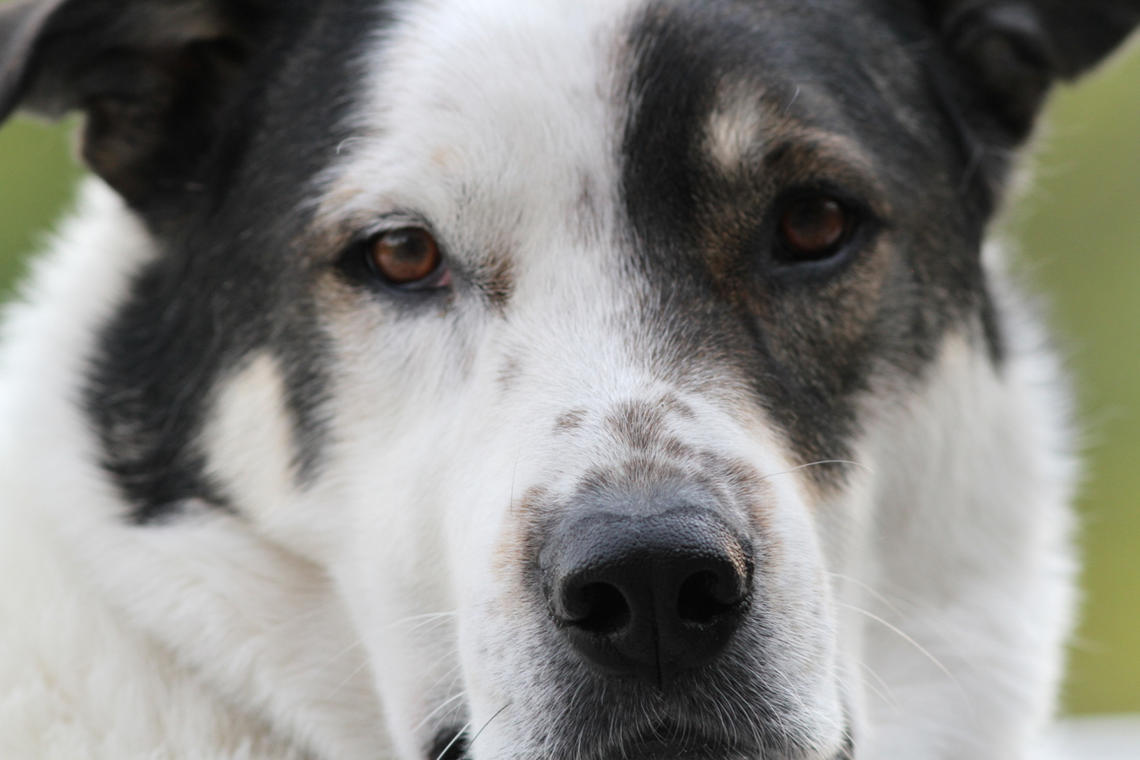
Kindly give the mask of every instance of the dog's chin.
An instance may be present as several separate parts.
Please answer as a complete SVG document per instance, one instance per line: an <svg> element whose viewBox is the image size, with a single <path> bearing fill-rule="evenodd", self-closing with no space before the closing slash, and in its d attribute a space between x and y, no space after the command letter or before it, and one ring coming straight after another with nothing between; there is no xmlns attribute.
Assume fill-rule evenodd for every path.
<svg viewBox="0 0 1140 760"><path fill-rule="evenodd" d="M718 750L711 748L691 748L679 747L663 742L651 742L643 744L624 748L607 754L603 757L626 760L756 760L760 757L759 753L747 753L736 751Z"/></svg>
<svg viewBox="0 0 1140 760"><path fill-rule="evenodd" d="M583 760L768 760L852 760L853 748L849 741L840 749L831 753L810 752L803 749L763 747L740 744L737 737L719 736L712 733L700 734L675 725L660 725L633 735L609 741L596 741L603 731L584 732L589 738L576 744L572 755ZM470 747L460 728L458 741L453 740L458 732L448 730L440 735L440 742L430 757L448 760L482 760L477 748ZM511 757L530 757L527 753L516 754ZM439 751L446 746L447 752Z"/></svg>
<svg viewBox="0 0 1140 760"><path fill-rule="evenodd" d="M740 745L725 738L712 735L698 736L687 735L682 738L667 738L661 735L648 734L637 739L603 748L595 756L597 760L800 760L808 756L802 750L763 748ZM848 760L852 757L848 748L833 754L821 756L821 760Z"/></svg>
<svg viewBox="0 0 1140 760"><path fill-rule="evenodd" d="M807 756L802 751L750 748L731 744L717 737L676 741L655 738L617 744L602 748L594 754L587 756L594 760L804 760ZM849 760L851 754L841 751L834 755L820 756L820 760Z"/></svg>
<svg viewBox="0 0 1140 760"><path fill-rule="evenodd" d="M661 735L650 734L642 736L634 740L605 748L598 754L598 760L674 760L756 760L763 756L760 750L733 746L721 738L713 736L690 736L678 739L665 738L668 734L662 731Z"/></svg>
<svg viewBox="0 0 1140 760"><path fill-rule="evenodd" d="M649 737L605 748L595 756L597 760L803 760L807 755L802 751L767 749L739 746L719 737L709 736L705 737L690 737L683 740L673 740L657 737ZM821 760L849 760L852 756L850 748L844 748L833 754L821 756Z"/></svg>
<svg viewBox="0 0 1140 760"><path fill-rule="evenodd" d="M573 757L582 760L852 760L855 751L850 727L828 737L804 735L796 739L771 733L750 733L742 726L726 723L715 726L684 721L665 720L633 726L610 723L604 725L585 720L568 731L566 726L548 725L538 742L522 740L521 744L509 741L494 748L474 746L481 731L473 736L469 726L450 726L439 730L428 760L488 760L481 750L489 752L494 757L508 757L514 759L541 757Z"/></svg>

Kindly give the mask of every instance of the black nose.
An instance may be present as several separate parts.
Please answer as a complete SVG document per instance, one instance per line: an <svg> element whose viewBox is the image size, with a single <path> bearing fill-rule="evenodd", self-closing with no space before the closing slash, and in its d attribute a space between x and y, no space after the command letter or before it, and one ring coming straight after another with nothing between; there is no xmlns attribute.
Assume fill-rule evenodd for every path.
<svg viewBox="0 0 1140 760"><path fill-rule="evenodd" d="M562 524L553 534L540 555L545 591L553 616L575 650L590 664L610 675L629 676L664 687L680 672L697 668L715 659L727 646L749 603L752 569L749 547L718 515L707 509L684 507L648 515L636 515L594 512Z"/></svg>

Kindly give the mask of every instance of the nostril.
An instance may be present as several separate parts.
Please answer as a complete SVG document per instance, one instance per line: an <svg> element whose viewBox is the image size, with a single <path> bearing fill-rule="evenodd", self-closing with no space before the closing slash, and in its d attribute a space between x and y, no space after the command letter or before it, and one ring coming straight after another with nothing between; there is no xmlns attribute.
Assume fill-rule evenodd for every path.
<svg viewBox="0 0 1140 760"><path fill-rule="evenodd" d="M601 635L607 635L618 632L628 624L631 618L631 610L629 604L618 588L608 583L600 582L591 582L583 585L567 596L566 605L568 618L566 622L584 631Z"/></svg>
<svg viewBox="0 0 1140 760"><path fill-rule="evenodd" d="M727 613L735 612L743 598L738 583L728 581L715 571L706 570L695 573L686 579L680 586L677 603L678 616L684 622L706 625L715 622Z"/></svg>

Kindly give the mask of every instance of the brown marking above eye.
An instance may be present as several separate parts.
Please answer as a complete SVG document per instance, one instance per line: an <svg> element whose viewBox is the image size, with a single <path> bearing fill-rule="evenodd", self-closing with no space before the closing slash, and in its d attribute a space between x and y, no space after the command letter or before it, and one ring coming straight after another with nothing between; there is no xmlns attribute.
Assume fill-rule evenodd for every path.
<svg viewBox="0 0 1140 760"><path fill-rule="evenodd" d="M389 283L399 286L413 286L419 284L434 286L445 283L425 282L440 270L442 263L442 255L434 237L426 230L416 227L407 227L383 232L369 242L368 261L373 271Z"/></svg>
<svg viewBox="0 0 1140 760"><path fill-rule="evenodd" d="M798 198L785 207L779 219L779 233L786 255L791 258L811 260L825 258L837 253L850 236L855 222L854 216L841 202L830 196L819 194Z"/></svg>

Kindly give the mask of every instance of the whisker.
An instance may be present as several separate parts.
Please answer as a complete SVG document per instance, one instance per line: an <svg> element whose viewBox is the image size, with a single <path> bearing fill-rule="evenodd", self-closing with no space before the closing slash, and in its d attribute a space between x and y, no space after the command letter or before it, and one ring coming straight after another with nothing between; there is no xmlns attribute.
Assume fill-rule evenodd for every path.
<svg viewBox="0 0 1140 760"><path fill-rule="evenodd" d="M873 621L878 623L897 635L906 642L912 646L927 659L953 683L967 700L967 704L972 705L968 698L968 694L959 681L944 663L906 632L881 617L854 605L838 602L837 605L864 616Z"/></svg>
<svg viewBox="0 0 1140 760"><path fill-rule="evenodd" d="M462 668L462 662L457 662L433 680L432 687L437 688L441 687L450 681L460 680L456 678Z"/></svg>
<svg viewBox="0 0 1140 760"><path fill-rule="evenodd" d="M414 615L399 619L388 624L387 628L395 628L412 624L408 630L413 631L417 630L424 626L438 623L442 623L449 619L457 617L458 611L441 611Z"/></svg>
<svg viewBox="0 0 1140 760"><path fill-rule="evenodd" d="M450 705L466 696L465 692L461 691L445 700L435 708L420 722L414 727L413 731L419 731L436 716L445 710Z"/></svg>
<svg viewBox="0 0 1140 760"><path fill-rule="evenodd" d="M851 460L833 459L820 460L803 464L787 470L764 474L760 479L767 479L782 475L792 474L813 467L828 465L845 465L860 468L873 475L874 471L868 466L856 461Z"/></svg>
<svg viewBox="0 0 1140 760"><path fill-rule="evenodd" d="M873 587L853 576L842 573L831 571L827 571L830 576L838 580L850 583L860 588L892 612L902 617L905 616L903 612L895 601ZM898 602L905 603L905 600L899 599Z"/></svg>
<svg viewBox="0 0 1140 760"><path fill-rule="evenodd" d="M342 690L354 679L362 672L368 668L369 663L366 657L339 683L332 689L327 699L331 700L339 695Z"/></svg>
<svg viewBox="0 0 1140 760"><path fill-rule="evenodd" d="M877 673L868 663L855 659L854 663L865 675L861 677L851 671L846 665L842 665L842 669L846 678L850 679L857 678L862 685L866 689L879 699L883 704L888 705L895 709L901 708L901 704L884 678Z"/></svg>
<svg viewBox="0 0 1140 760"><path fill-rule="evenodd" d="M864 582L852 576L835 572L828 573L838 579L849 582L860 588L891 612L902 618L908 615L903 608L911 609L917 607L915 602L897 594L890 596L883 593ZM943 631L938 630L931 632L941 644L954 650L954 643ZM844 605L865 616L873 617L868 610L848 605ZM908 639L911 644L915 644L914 640L899 629L888 625L888 628ZM958 688L964 691L957 679L951 676ZM919 649L928 657L932 657L929 651ZM938 661L936 663L945 674L946 670ZM886 625L885 621L875 618L879 622ZM865 663L860 664L870 669Z"/></svg>
<svg viewBox="0 0 1140 760"><path fill-rule="evenodd" d="M342 658L363 648L365 643L359 636L355 636L349 644L333 654L325 661L325 666L330 666L335 664Z"/></svg>
<svg viewBox="0 0 1140 760"><path fill-rule="evenodd" d="M492 715L472 737L468 743L468 747L471 747L488 726L511 705L510 700Z"/></svg>

